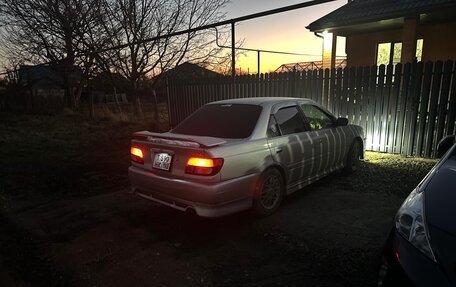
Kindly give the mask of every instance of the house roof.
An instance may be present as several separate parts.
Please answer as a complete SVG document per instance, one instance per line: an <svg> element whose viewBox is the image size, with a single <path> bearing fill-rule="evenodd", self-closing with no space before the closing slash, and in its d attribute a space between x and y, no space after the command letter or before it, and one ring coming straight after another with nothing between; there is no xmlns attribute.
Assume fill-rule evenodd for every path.
<svg viewBox="0 0 456 287"><path fill-rule="evenodd" d="M456 0L353 0L336 10L309 24L307 28L312 31L319 32L340 27L374 22L405 17L414 17L440 10L451 8L456 8Z"/></svg>
<svg viewBox="0 0 456 287"><path fill-rule="evenodd" d="M188 62L184 62L186 63L181 64L176 67L165 72L163 73L167 76L181 79L198 78L216 77L221 75L218 73L195 64Z"/></svg>

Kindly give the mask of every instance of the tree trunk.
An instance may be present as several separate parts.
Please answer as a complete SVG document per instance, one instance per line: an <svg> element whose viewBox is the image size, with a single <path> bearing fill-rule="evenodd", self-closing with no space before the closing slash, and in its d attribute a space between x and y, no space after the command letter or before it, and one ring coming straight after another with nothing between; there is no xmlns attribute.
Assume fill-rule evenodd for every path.
<svg viewBox="0 0 456 287"><path fill-rule="evenodd" d="M154 106L153 104L154 110L154 119L158 127L160 126L159 123L159 111L157 95L155 90L152 90L153 95L154 99Z"/></svg>
<svg viewBox="0 0 456 287"><path fill-rule="evenodd" d="M143 115L141 104L138 92L138 88L137 81L135 80L133 81L132 82L132 91L133 107L135 115L139 117L142 117Z"/></svg>
<svg viewBox="0 0 456 287"><path fill-rule="evenodd" d="M64 69L63 67L64 73L65 95L69 101L68 100L69 108L76 110L76 102L75 98L73 81L72 77L74 64L74 55L72 34L72 30L67 26L65 33L65 45L67 56L63 61Z"/></svg>
<svg viewBox="0 0 456 287"><path fill-rule="evenodd" d="M95 112L94 111L94 105L93 90L92 86L89 86L88 93L89 91L89 108L90 118L93 119L94 117Z"/></svg>

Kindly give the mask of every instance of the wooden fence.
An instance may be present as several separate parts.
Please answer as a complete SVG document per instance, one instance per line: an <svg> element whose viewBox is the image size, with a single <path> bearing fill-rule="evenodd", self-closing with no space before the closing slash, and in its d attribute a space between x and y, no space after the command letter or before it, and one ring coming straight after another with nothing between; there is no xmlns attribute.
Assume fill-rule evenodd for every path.
<svg viewBox="0 0 456 287"><path fill-rule="evenodd" d="M434 62L365 67L350 67L334 70L315 70L311 71L238 76L234 81L232 77L225 77L198 79L188 82L168 81L168 94L171 126L175 126L187 116L206 103L224 99L250 97L287 97L310 98L326 107L336 116L349 118L349 122L363 127L367 138L366 149L371 150L412 156L435 157L436 145L443 136L455 133L456 101L456 74L454 61Z"/></svg>

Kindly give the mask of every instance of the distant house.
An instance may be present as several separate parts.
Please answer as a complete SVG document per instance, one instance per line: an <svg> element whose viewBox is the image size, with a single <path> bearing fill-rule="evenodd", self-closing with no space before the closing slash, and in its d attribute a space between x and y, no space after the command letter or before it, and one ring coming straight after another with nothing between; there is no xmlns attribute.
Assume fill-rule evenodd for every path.
<svg viewBox="0 0 456 287"><path fill-rule="evenodd" d="M19 67L18 76L18 87L21 92L22 96L26 96L25 105L27 110L33 110L38 112L53 113L59 112L64 107L64 95L65 97L64 81L61 70L59 72L59 66L53 66L42 64L38 65L23 65ZM71 75L73 82L77 82L81 80L82 75L82 71L79 67L75 66Z"/></svg>
<svg viewBox="0 0 456 287"><path fill-rule="evenodd" d="M216 78L222 76L221 74L205 68L201 66L188 62L186 62L180 65L179 65L174 68L164 72L161 74L151 79L149 83L150 85L155 91L159 101L166 101L167 97L166 82L173 84L173 85L178 84L190 84L195 82L196 80L201 79Z"/></svg>
<svg viewBox="0 0 456 287"><path fill-rule="evenodd" d="M109 74L105 72L103 72L94 77L90 82L90 86L92 90L94 99L94 103L98 104L103 103L127 103L128 101L127 95L128 87L128 83L127 79L118 73Z"/></svg>
<svg viewBox="0 0 456 287"><path fill-rule="evenodd" d="M325 40L325 45L329 42L329 50L335 55L337 40L337 36L346 36L347 65L352 66L357 66L403 63L417 61L430 61L456 59L456 9L456 0L353 0L336 10L311 23L307 28L318 36L324 36L330 38ZM334 55L331 60L333 66L334 60Z"/></svg>
<svg viewBox="0 0 456 287"><path fill-rule="evenodd" d="M18 82L19 86L26 88L31 91L33 95L64 95L64 81L62 76L62 73L58 71L58 67L54 67L49 65L21 65L18 72L19 77ZM81 79L82 73L81 69L74 65L74 70L72 74L73 81L78 81Z"/></svg>
<svg viewBox="0 0 456 287"><path fill-rule="evenodd" d="M220 76L220 74L211 70L205 68L199 65L188 62L182 64L177 66L176 67L165 72L161 75L169 78L180 79L185 79L206 78L211 78Z"/></svg>

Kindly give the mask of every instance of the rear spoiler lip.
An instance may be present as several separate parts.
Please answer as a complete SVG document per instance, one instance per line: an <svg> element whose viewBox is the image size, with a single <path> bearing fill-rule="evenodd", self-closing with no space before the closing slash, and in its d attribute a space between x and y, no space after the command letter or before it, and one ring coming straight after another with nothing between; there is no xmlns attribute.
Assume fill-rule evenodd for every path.
<svg viewBox="0 0 456 287"><path fill-rule="evenodd" d="M213 147L227 143L225 140L219 138L202 136L196 136L177 134L172 133L168 132L164 133L155 133L147 131L141 131L133 134L133 137L140 140L152 141L157 140L157 141L164 140L164 143L171 144L166 141L174 141L179 142L188 143L188 146L192 146L191 142L198 145L193 147L197 147L201 146L208 147ZM177 143L175 145L183 145Z"/></svg>

